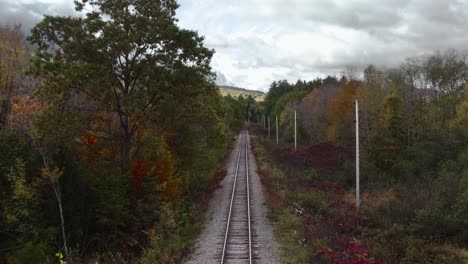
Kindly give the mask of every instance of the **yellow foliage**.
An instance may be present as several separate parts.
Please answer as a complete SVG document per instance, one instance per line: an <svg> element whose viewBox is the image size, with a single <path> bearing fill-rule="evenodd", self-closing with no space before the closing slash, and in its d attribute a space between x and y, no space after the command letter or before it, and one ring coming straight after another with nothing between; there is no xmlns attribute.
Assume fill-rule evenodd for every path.
<svg viewBox="0 0 468 264"><path fill-rule="evenodd" d="M8 118L8 123L9 121L10 126L22 130L26 130L31 128L34 120L35 116L47 106L38 100L38 99L25 95L22 96L15 96L12 101L11 106L11 112Z"/></svg>
<svg viewBox="0 0 468 264"><path fill-rule="evenodd" d="M180 186L182 182L179 178L170 178L174 175L175 171L174 161L172 155L169 151L164 151L156 160L155 168L155 172L157 176L159 181L164 185L164 187L161 194L163 199L168 201L175 200L181 197L182 193L180 189Z"/></svg>
<svg viewBox="0 0 468 264"><path fill-rule="evenodd" d="M41 170L41 173L42 177L49 179L51 182L56 183L57 183L59 179L63 174L63 170L59 169L60 168L55 168L52 170L48 169L50 168L43 167Z"/></svg>
<svg viewBox="0 0 468 264"><path fill-rule="evenodd" d="M161 155L156 159L155 167L155 171L158 176L159 180L163 182L166 181L174 174L175 170L174 164L173 162L173 158L170 152L167 151Z"/></svg>
<svg viewBox="0 0 468 264"><path fill-rule="evenodd" d="M463 125L466 127L468 123L468 85L464 92L464 98L462 102L458 105L456 110L456 114L454 118L451 123L453 127L454 126Z"/></svg>
<svg viewBox="0 0 468 264"><path fill-rule="evenodd" d="M353 103L357 96L357 91L361 84L360 82L356 81L351 81L342 87L340 91L338 96L333 100L329 102L327 111L328 113L329 127L328 125L327 132L328 140L337 143L346 143L346 135L352 133L351 125L354 119L354 103Z"/></svg>

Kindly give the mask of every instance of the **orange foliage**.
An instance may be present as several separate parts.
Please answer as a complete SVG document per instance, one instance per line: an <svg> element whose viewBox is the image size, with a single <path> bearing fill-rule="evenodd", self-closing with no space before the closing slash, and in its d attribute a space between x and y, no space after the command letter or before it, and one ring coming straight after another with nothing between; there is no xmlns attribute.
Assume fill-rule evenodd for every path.
<svg viewBox="0 0 468 264"><path fill-rule="evenodd" d="M38 99L32 98L29 96L26 95L22 96L17 96L13 98L11 106L11 112L8 118L8 123L9 121L10 126L20 130L26 130L30 128L35 117L37 113L38 113L44 109L44 105Z"/></svg>
<svg viewBox="0 0 468 264"><path fill-rule="evenodd" d="M96 142L96 137L93 135L86 135L85 138L87 144L91 146L95 144Z"/></svg>
<svg viewBox="0 0 468 264"><path fill-rule="evenodd" d="M171 153L165 153L157 158L155 164L155 171L158 176L158 178L161 183L169 180L169 179L173 174L175 170L174 167L172 155L169 154Z"/></svg>
<svg viewBox="0 0 468 264"><path fill-rule="evenodd" d="M165 189L162 192L162 198L167 201L171 201L179 199L182 195L182 191L180 190L180 186L182 182L180 178L176 178L174 179L168 180L166 183Z"/></svg>
<svg viewBox="0 0 468 264"><path fill-rule="evenodd" d="M336 143L349 143L349 141L352 136L353 131L352 126L354 122L355 117L354 116L354 101L357 97L357 90L361 87L361 82L355 81L351 81L342 87L337 97L333 100L329 102L328 107L328 117L329 125L327 129L328 139Z"/></svg>
<svg viewBox="0 0 468 264"><path fill-rule="evenodd" d="M182 182L180 178L172 178L175 172L173 157L169 151L161 151L159 152L155 152L150 159L138 161L133 165L131 173L132 175L131 183L134 193L140 198L144 196L143 185L144 179L149 176L151 177L155 177L158 183L165 187L161 192L162 198L166 200L175 200L181 197L182 193L180 189L180 186Z"/></svg>
<svg viewBox="0 0 468 264"><path fill-rule="evenodd" d="M176 134L176 132L174 131L167 131L163 133L163 138L164 136L166 146L170 147L168 148L173 148L174 146L174 141Z"/></svg>

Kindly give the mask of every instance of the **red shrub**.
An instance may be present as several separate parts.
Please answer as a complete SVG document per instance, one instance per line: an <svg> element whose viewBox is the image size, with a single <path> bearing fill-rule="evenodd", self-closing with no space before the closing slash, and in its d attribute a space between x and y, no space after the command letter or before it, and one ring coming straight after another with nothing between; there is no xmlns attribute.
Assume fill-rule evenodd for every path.
<svg viewBox="0 0 468 264"><path fill-rule="evenodd" d="M142 160L144 161L139 161L132 167L131 174L132 174L131 183L132 188L135 194L140 198L144 195L144 191L142 185L144 179L147 174L149 169L151 165L150 165L149 161Z"/></svg>
<svg viewBox="0 0 468 264"><path fill-rule="evenodd" d="M347 240L343 242L338 249L334 250L328 247L325 247L319 250L318 255L325 255L329 257L332 262L340 264L384 264L383 260L378 259L378 260L373 259L369 257L369 252L367 248L358 241L354 239L350 239L352 240Z"/></svg>
<svg viewBox="0 0 468 264"><path fill-rule="evenodd" d="M282 162L302 168L313 168L321 172L331 172L335 171L342 166L344 162L352 157L352 151L347 148L335 146L332 143L326 142L312 145L306 148L295 150L291 148L279 148L274 150L275 156Z"/></svg>

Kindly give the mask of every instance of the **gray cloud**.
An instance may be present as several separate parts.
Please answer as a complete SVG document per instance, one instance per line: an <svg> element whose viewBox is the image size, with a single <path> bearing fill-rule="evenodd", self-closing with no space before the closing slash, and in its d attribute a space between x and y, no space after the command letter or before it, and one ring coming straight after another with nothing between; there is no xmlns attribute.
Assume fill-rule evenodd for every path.
<svg viewBox="0 0 468 264"><path fill-rule="evenodd" d="M27 33L42 19L44 15L61 15L65 16L74 14L74 8L73 1L58 1L54 3L39 1L26 1L0 0L0 25L8 25L21 24L24 31Z"/></svg>
<svg viewBox="0 0 468 264"><path fill-rule="evenodd" d="M392 66L403 62L405 58L449 49L464 50L468 48L468 0L381 0L377 2L368 0L179 0L181 6L177 14L180 26L196 30L206 37L206 46L216 49L212 64L214 70L218 72L218 81L247 88L267 90L270 82L279 79L309 79L330 74L338 74L353 64L358 70L371 63L381 66ZM42 0L38 1L26 0L0 0L0 24L20 22L28 29L41 19L43 14L64 15L74 14L72 0Z"/></svg>
<svg viewBox="0 0 468 264"><path fill-rule="evenodd" d="M226 68L225 73L238 83L244 83L258 89L266 89L272 77L287 78L292 80L296 77L303 78L311 78L318 75L337 74L352 65L360 69L371 63L381 66L392 66L403 62L405 58L447 49L464 50L468 48L468 0L449 0L445 1L431 0L383 0L378 2L367 0L346 1L314 0L274 0L238 1L223 11L223 6L229 5L227 0L209 1L199 5L203 8L217 11L210 13L209 23L194 20L182 12L181 19L185 26L195 28L207 35L208 41L212 37L224 44L217 49L214 62L221 53L224 60L215 66ZM258 78L253 77L261 69L270 69L270 74L260 74ZM246 82L249 76L254 81ZM232 67L225 67L226 63L230 63ZM188 8L192 12L196 14L192 9Z"/></svg>

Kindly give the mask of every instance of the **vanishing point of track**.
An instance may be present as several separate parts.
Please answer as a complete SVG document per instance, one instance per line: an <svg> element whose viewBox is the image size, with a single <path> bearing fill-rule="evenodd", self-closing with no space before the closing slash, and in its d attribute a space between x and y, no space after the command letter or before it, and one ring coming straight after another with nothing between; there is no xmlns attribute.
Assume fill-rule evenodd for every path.
<svg viewBox="0 0 468 264"><path fill-rule="evenodd" d="M248 132L245 128L241 134L239 149L230 203L229 212L227 218L226 226L220 259L220 263L253 263L252 244L252 231L251 224L249 170L249 147Z"/></svg>

